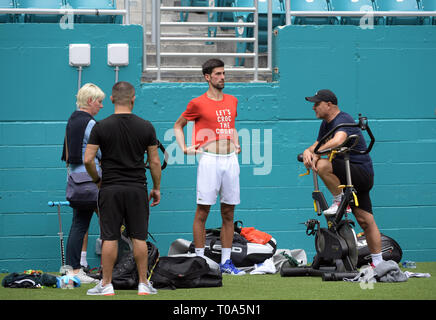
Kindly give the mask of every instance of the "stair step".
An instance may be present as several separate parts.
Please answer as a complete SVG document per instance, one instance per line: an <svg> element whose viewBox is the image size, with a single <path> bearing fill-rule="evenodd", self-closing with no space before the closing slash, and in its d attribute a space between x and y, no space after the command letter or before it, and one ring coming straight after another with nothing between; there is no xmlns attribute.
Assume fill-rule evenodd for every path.
<svg viewBox="0 0 436 320"><path fill-rule="evenodd" d="M235 63L235 57L222 57L219 53L232 53L236 52L236 42L222 42L216 41L211 44L206 41L194 41L190 40L182 41L161 41L160 46L161 53L171 53L175 52L186 53L192 52L201 53L214 53L224 61L226 67L234 67ZM208 37L209 26L161 26L161 37ZM146 23L146 58L147 68L156 68L156 45L151 43L152 23L152 8L151 1L147 0ZM189 57L161 57L161 67L195 68L199 68L208 57L194 55ZM179 82L204 82L204 79L200 71L161 71L161 75L162 81ZM130 20L132 24L142 24L142 0L130 0ZM253 72L226 72L226 82L249 82L253 80ZM161 11L161 22L180 22L180 12ZM189 12L188 22L208 22L208 17L207 12ZM216 37L235 37L235 28L222 29L218 26ZM142 74L142 82L149 82L155 81L157 72L148 70ZM161 5L166 7L171 6L181 6L181 0L162 0ZM258 77L260 81L271 81L271 72L268 73L259 71ZM260 68L267 68L267 59L266 55L259 55L258 64ZM252 68L254 63L254 58L245 58L245 68ZM121 9L124 8L124 0L117 0L117 8Z"/></svg>

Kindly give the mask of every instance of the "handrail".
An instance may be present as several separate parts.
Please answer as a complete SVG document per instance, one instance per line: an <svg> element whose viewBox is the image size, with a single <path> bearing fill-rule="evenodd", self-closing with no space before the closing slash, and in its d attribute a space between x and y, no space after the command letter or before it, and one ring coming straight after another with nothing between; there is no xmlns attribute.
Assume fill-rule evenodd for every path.
<svg viewBox="0 0 436 320"><path fill-rule="evenodd" d="M215 57L218 55L222 57L255 57L255 53L225 53L221 52L218 54L214 52L199 52L195 53L189 52L161 52L160 55L162 57L189 57L194 55L197 56L203 57L207 57L212 56L210 57ZM210 42L210 37L209 40Z"/></svg>
<svg viewBox="0 0 436 320"><path fill-rule="evenodd" d="M161 11L175 11L194 12L198 11L219 12L253 12L257 9L256 8L255 6L251 7L198 7L188 6L190 7L184 6L167 6L165 7L161 7Z"/></svg>
<svg viewBox="0 0 436 320"><path fill-rule="evenodd" d="M196 52L182 53L161 53L160 48L161 37L160 30L160 26L178 26L185 27L189 26L230 27L250 27L257 28L257 24L254 22L249 23L233 22L206 22L159 22L159 32L156 38L157 39L156 46L157 77L156 81L161 81L161 73L162 69L160 61L160 57L195 56L216 56L216 53L200 53ZM239 11L244 12L254 12L255 16L257 13L257 0L255 0L255 7L183 7L169 6L165 7L159 6L158 13L159 17L161 11L193 11L220 12L235 12ZM257 59L257 54L237 53L232 54L230 53L220 53L220 56L225 57L253 57ZM257 37L254 36L255 47L257 47ZM216 37L208 38L208 41L215 40ZM256 72L255 80L257 80L257 74Z"/></svg>
<svg viewBox="0 0 436 320"><path fill-rule="evenodd" d="M250 7L206 7L172 6L163 6L159 5L159 1L153 0L153 8L152 17L155 23L152 23L152 39L155 39L156 49L156 67L150 67L146 65L146 32L144 32L143 71L156 71L156 81L161 81L161 71L201 71L201 68L195 67L161 67L161 57L184 57L191 56L206 57L210 56L233 57L245 57L254 59L253 68L226 68L226 71L245 72L254 72L253 81L258 82L258 72L272 72L271 61L272 23L272 2L269 0L268 23L268 28L269 32L268 41L268 68L259 68L258 63L258 0L254 0L254 6ZM252 42L254 48L253 53L223 53L185 52L181 53L173 52L161 52L160 45L162 41L187 41L232 42ZM204 12L253 12L254 17L253 22L214 22L210 21L206 22L160 22L161 11ZM162 37L160 29L163 26L191 27L196 26L221 27L246 27L253 28L255 34L251 37L216 37L186 36L180 37L176 36L172 37ZM143 26L146 26L145 13L143 16ZM143 5L147 2L143 0ZM146 11L145 7L141 10Z"/></svg>
<svg viewBox="0 0 436 320"><path fill-rule="evenodd" d="M429 17L436 16L436 11L376 11L372 10L362 11L299 11L285 10L286 21L286 25L291 25L291 16L300 17L336 17L340 16L345 17L362 17L366 16L379 17Z"/></svg>
<svg viewBox="0 0 436 320"><path fill-rule="evenodd" d="M127 10L123 9L76 9L68 8L52 9L46 8L48 9L36 8L0 8L0 14L33 14L56 15L74 14L83 15L123 15L123 16L127 14Z"/></svg>
<svg viewBox="0 0 436 320"><path fill-rule="evenodd" d="M357 17L361 17L369 13L377 17L382 17L386 16L393 17L423 17L434 16L436 15L436 11L375 11L371 10L365 11L294 11L290 10L289 13L292 16L317 17L322 17L326 16L327 17L342 16Z"/></svg>
<svg viewBox="0 0 436 320"><path fill-rule="evenodd" d="M212 26L219 27L217 26L226 27L254 27L257 25L253 22L161 22L160 25L163 26Z"/></svg>
<svg viewBox="0 0 436 320"><path fill-rule="evenodd" d="M160 40L163 41L200 41L202 42L207 41L211 41L211 37L180 37L174 36L176 37L161 37ZM213 40L215 42L219 41L222 42L254 42L256 38L242 38L222 37L214 37Z"/></svg>
<svg viewBox="0 0 436 320"><path fill-rule="evenodd" d="M124 0L124 9L76 9L69 7L64 6L58 9L52 8L0 8L0 14L30 14L53 15L111 15L122 15L124 20L123 23L128 25L130 22L130 5L129 0Z"/></svg>

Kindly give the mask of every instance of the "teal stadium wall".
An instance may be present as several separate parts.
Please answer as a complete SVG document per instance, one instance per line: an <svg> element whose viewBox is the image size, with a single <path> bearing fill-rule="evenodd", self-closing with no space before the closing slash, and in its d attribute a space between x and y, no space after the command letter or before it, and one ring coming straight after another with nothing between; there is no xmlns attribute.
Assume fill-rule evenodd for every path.
<svg viewBox="0 0 436 320"><path fill-rule="evenodd" d="M274 39L274 65L278 68L277 83L227 83L225 92L235 95L239 100L237 128L241 134L243 153L239 156L241 164L241 204L236 208L235 219L274 235L280 248L303 248L311 259L314 253L314 239L305 235L305 228L301 223L315 216L311 201L312 178L297 176L306 170L296 160L296 155L313 142L320 122L314 118L313 106L303 99L321 88L330 88L338 95L340 108L356 118L360 112L369 118L369 122L377 141L371 155L375 165L375 184L372 193L375 216L381 231L397 240L403 249L405 259L420 261L436 261L436 161L436 129L434 76L436 72L436 28L429 26L377 26L370 31L351 26L290 26L279 30ZM75 95L77 88L77 71L68 65L68 44L73 43L90 43L92 48L91 66L84 69L81 83L95 82L109 95L116 74L106 61L106 47L108 43L128 43L130 47L130 65L120 70L120 79L133 83L137 90L136 114L152 121L161 140L171 154L170 163L162 178L162 203L151 211L150 230L162 255L166 255L170 244L178 238L191 240L192 221L195 209L195 159L181 155L175 144L172 126L190 99L203 93L207 87L205 83L140 83L142 52L142 30L140 26L102 25L74 25L74 29L63 30L56 24L1 24L0 29L0 56L2 75L0 82L2 97L0 120L0 272L15 272L31 268L52 271L58 270L60 263L57 209L46 206L49 200L64 200L66 172L64 163L60 161L65 124L75 105ZM88 249L88 260L91 266L99 266L99 258L95 253L95 240L99 234L97 218L93 218ZM62 212L63 231L66 244L72 216L72 209L63 207ZM261 158L272 151L272 166L269 175L255 175L257 170L267 169ZM206 227L220 226L219 205L214 205ZM103 119L114 110L107 97L103 109L96 118Z"/></svg>

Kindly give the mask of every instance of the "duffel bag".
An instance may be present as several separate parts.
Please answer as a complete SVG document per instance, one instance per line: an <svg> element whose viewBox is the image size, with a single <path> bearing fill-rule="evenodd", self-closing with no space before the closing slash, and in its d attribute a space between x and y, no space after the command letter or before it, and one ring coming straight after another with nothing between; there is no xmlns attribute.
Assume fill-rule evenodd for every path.
<svg viewBox="0 0 436 320"><path fill-rule="evenodd" d="M222 276L220 271L218 270L211 269L205 259L197 256L193 257L183 256L173 256L169 257L160 257L153 271L150 279L154 288L159 289L195 288L206 287L222 287Z"/></svg>
<svg viewBox="0 0 436 320"><path fill-rule="evenodd" d="M402 260L402 250L399 244L393 239L387 235L381 234L382 256L383 260L387 261L392 260L398 263ZM357 244L358 254L357 269L364 265L370 264L372 260L371 257L371 253L368 247L367 243L366 238L362 232L357 235Z"/></svg>

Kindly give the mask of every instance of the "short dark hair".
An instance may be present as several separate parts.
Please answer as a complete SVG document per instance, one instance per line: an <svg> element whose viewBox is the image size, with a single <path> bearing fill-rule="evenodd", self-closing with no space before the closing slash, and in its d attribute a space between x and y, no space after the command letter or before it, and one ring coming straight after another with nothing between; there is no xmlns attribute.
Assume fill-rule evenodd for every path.
<svg viewBox="0 0 436 320"><path fill-rule="evenodd" d="M202 66L202 69L203 75L207 74L211 74L214 68L220 67L224 67L224 63L222 60L213 58L215 59L210 59L205 62Z"/></svg>
<svg viewBox="0 0 436 320"><path fill-rule="evenodd" d="M113 103L116 104L129 104L134 96L135 94L135 90L133 86L128 82L122 81L115 83L112 89L112 95Z"/></svg>

